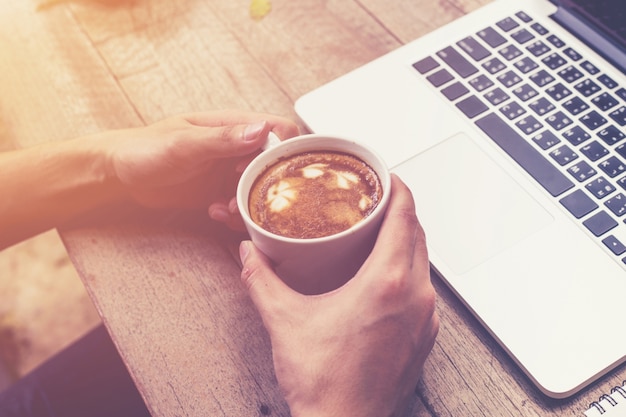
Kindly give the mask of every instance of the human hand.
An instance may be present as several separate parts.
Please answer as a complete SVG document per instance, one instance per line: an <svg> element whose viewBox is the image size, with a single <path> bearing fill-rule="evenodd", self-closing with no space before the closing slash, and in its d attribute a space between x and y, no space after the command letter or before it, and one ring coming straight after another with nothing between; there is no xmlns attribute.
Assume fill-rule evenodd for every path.
<svg viewBox="0 0 626 417"><path fill-rule="evenodd" d="M180 207L195 208L208 207L211 218L241 229L240 220L233 199L238 178L247 164L265 142L270 131L274 131L282 140L298 134L298 126L290 120L266 114L232 111L218 111L183 115L169 118L143 128L103 133L107 138L101 142L107 147L109 169L122 185L135 200L149 207Z"/></svg>
<svg viewBox="0 0 626 417"><path fill-rule="evenodd" d="M399 178L392 175L392 192L390 204L373 251L354 278L337 290L322 295L306 296L291 290L274 274L269 260L250 241L242 242L240 253L243 265L242 277L270 335L276 376L294 417L325 416L396 416L405 411L438 331L439 320L435 310L435 292L431 282L424 233L417 219L412 194Z"/></svg>

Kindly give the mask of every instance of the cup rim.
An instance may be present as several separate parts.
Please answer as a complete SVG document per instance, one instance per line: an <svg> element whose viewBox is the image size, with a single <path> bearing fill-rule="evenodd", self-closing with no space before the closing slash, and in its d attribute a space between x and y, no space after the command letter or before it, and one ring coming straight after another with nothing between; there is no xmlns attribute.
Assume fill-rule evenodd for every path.
<svg viewBox="0 0 626 417"><path fill-rule="evenodd" d="M356 232L374 221L378 212L386 209L390 196L391 179L388 167L383 158L372 148L356 140L336 135L311 133L298 136L285 140L268 148L254 158L245 169L239 179L236 194L237 206L246 226L252 228L258 233L275 240L288 243L313 244L336 239ZM257 171L259 173L275 162L278 157L300 152L306 152L308 149L299 149L298 144L305 142L319 141L320 139L347 144L360 148L373 159L365 161L369 166L374 159L382 168L381 173L377 168L375 170L383 187L383 196L373 211L366 217L352 226L340 232L329 235L313 238L297 238L284 236L268 231L260 226L250 218L247 199L242 190L244 179L250 175L250 171L257 169L257 165L261 164L269 155L286 148L296 148L291 151L287 150L284 155L280 155L265 162L263 167ZM326 150L343 152L354 155L361 159L365 157L347 149L333 148L326 145L315 150Z"/></svg>

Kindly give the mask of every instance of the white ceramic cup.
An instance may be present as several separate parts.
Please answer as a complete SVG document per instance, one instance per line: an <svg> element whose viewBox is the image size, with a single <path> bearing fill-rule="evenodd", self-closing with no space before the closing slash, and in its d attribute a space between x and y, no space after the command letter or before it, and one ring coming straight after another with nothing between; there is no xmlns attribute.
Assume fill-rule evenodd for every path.
<svg viewBox="0 0 626 417"><path fill-rule="evenodd" d="M304 294L319 294L331 291L345 284L358 270L370 253L389 202L390 192L390 173L382 158L371 149L350 139L326 135L310 134L286 140L282 142L269 141L264 151L251 162L242 174L238 185L236 198L239 209L252 242L267 256L273 261L277 275L294 290ZM257 177L279 159L307 151L337 151L354 155L366 162L377 173L384 193L377 206L371 214L348 229L336 234L317 238L303 239L286 237L269 232L258 225L250 218L248 199L250 190Z"/></svg>

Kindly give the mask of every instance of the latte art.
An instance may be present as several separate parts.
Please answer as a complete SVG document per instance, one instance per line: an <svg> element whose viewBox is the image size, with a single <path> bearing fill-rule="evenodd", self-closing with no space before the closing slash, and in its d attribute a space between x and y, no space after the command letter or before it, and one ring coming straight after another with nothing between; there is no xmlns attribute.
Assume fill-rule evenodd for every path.
<svg viewBox="0 0 626 417"><path fill-rule="evenodd" d="M346 230L366 217L373 211L382 196L382 188L378 177L372 168L359 158L342 152L317 151L303 153L288 157L267 168L256 180L251 190L249 200L249 211L254 222L270 232L284 236L305 239L331 235Z"/></svg>

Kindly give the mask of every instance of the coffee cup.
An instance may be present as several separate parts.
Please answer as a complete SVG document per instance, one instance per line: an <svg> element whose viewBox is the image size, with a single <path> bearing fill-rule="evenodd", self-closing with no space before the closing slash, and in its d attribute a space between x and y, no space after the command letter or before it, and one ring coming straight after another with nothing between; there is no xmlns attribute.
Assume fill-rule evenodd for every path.
<svg viewBox="0 0 626 417"><path fill-rule="evenodd" d="M387 166L379 155L368 147L348 138L318 134L308 134L282 141L268 141L268 146L247 166L238 183L236 198L240 213L252 241L273 263L277 275L294 290L304 294L319 294L331 291L345 284L357 271L371 252L389 201L390 193L390 176ZM308 158L303 163L307 169L300 167L304 175L323 175L314 169L330 166L334 167L337 159L342 163L350 158L363 164L365 168L358 168L354 176L369 169L370 173L366 174L368 187L373 191L360 200L359 206L366 211L363 218L341 230L333 229L328 233L323 231L312 236L290 235L280 228L272 231L258 219L257 209L251 214L250 194L256 184L270 169L292 159L304 157ZM273 188L274 201L280 210L285 205L298 202L299 193L286 194ZM290 221L299 225L304 224L312 214L296 210L294 215L301 216ZM348 187L353 185L352 173L345 174L332 171L339 181L348 181ZM334 200L313 210L323 211L335 204ZM354 218L345 214L351 210L341 208L339 217ZM327 158L322 162L314 162L317 154ZM358 162L345 162L351 167Z"/></svg>

